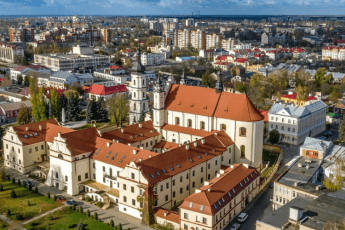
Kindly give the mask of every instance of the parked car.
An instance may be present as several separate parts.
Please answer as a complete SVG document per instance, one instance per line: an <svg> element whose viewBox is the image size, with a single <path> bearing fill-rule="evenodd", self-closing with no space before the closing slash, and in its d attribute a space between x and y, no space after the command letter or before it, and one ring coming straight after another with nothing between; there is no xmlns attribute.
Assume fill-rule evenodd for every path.
<svg viewBox="0 0 345 230"><path fill-rule="evenodd" d="M65 199L67 198L62 195L58 195L56 196L57 200L63 201L67 200ZM72 203L72 205L73 205L73 204Z"/></svg>
<svg viewBox="0 0 345 230"><path fill-rule="evenodd" d="M32 182L28 180L23 180L23 182L27 182L26 183L27 188L29 185L32 185Z"/></svg>
<svg viewBox="0 0 345 230"><path fill-rule="evenodd" d="M317 139L324 140L328 139L324 136L321 136Z"/></svg>
<svg viewBox="0 0 345 230"><path fill-rule="evenodd" d="M241 223L245 222L248 217L248 214L246 213L242 213L238 215L240 216L237 217L237 221Z"/></svg>
<svg viewBox="0 0 345 230"><path fill-rule="evenodd" d="M230 230L238 230L239 229L241 225L238 223L234 223L230 228Z"/></svg>
<svg viewBox="0 0 345 230"><path fill-rule="evenodd" d="M329 131L325 133L327 134L325 135L332 136L332 132L330 131Z"/></svg>
<svg viewBox="0 0 345 230"><path fill-rule="evenodd" d="M71 199L70 201L69 199L66 203L69 205L72 205L77 203L75 201Z"/></svg>

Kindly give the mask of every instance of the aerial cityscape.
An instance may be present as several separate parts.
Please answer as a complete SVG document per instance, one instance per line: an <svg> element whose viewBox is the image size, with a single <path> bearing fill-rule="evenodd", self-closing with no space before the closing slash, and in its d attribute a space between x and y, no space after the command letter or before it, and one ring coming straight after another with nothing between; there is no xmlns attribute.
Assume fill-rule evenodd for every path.
<svg viewBox="0 0 345 230"><path fill-rule="evenodd" d="M262 0L258 1L152 0L101 0L97 1L83 0L25 0L17 2L0 0L0 229L15 230L77 229L160 230L345 230L345 27L345 2L323 1L288 1Z"/></svg>

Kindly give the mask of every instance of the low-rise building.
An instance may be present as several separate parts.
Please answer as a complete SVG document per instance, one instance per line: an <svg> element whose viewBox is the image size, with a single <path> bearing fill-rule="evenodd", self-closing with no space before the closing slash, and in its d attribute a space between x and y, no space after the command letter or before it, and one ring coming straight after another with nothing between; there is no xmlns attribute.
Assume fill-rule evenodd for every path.
<svg viewBox="0 0 345 230"><path fill-rule="evenodd" d="M156 65L160 65L165 63L165 54L161 53L143 53L141 56L141 61L143 65L148 66Z"/></svg>
<svg viewBox="0 0 345 230"><path fill-rule="evenodd" d="M66 88L66 85L71 86L75 84L79 86L86 85L84 86L89 86L93 84L94 80L94 79L91 75L87 73L81 74L73 73L69 71L61 71L52 75L49 80L49 86L55 88L63 89Z"/></svg>
<svg viewBox="0 0 345 230"><path fill-rule="evenodd" d="M103 98L105 101L110 98L117 94L127 93L128 91L127 87L124 85L107 86L103 85L96 84L92 84L91 86L85 89L85 98L88 99L93 100L93 99L97 101L101 99L99 98Z"/></svg>
<svg viewBox="0 0 345 230"><path fill-rule="evenodd" d="M11 63L20 62L24 56L24 50L22 47L10 44L3 42L0 41L0 61L8 62Z"/></svg>
<svg viewBox="0 0 345 230"><path fill-rule="evenodd" d="M28 110L28 111L31 115L31 109L32 105L30 101L28 100L24 101L21 101L17 102L0 104L0 123L2 123L15 122L17 118L18 114L19 111L21 106L25 106Z"/></svg>
<svg viewBox="0 0 345 230"><path fill-rule="evenodd" d="M278 130L281 136L281 141L287 143L296 145L303 143L306 137L311 136L315 136L322 132L326 129L326 120L327 106L324 102L317 100L313 100L308 102L303 106L298 106L291 104L280 102L274 104L269 111L268 115L269 117L269 123L268 127L269 131L274 130L274 129Z"/></svg>

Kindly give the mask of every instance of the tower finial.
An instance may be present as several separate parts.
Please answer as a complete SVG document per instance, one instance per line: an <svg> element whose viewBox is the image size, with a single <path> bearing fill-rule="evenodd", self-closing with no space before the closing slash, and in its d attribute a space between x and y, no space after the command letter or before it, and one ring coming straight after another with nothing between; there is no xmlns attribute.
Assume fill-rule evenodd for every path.
<svg viewBox="0 0 345 230"><path fill-rule="evenodd" d="M223 85L221 81L221 75L220 70L217 75L217 81L215 87L217 93L219 93L223 91Z"/></svg>

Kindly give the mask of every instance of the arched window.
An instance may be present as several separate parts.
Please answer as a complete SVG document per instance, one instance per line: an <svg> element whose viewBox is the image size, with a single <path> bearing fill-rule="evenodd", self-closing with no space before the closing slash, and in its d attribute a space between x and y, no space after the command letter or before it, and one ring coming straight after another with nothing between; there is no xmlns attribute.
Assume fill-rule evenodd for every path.
<svg viewBox="0 0 345 230"><path fill-rule="evenodd" d="M187 125L188 127L192 127L192 120L191 119L187 119Z"/></svg>
<svg viewBox="0 0 345 230"><path fill-rule="evenodd" d="M244 136L245 138L246 134L246 128L242 127L240 129L240 136Z"/></svg>
<svg viewBox="0 0 345 230"><path fill-rule="evenodd" d="M241 158L245 158L245 146L243 145L242 144L240 148L241 152Z"/></svg>
<svg viewBox="0 0 345 230"><path fill-rule="evenodd" d="M226 125L225 124L221 124L220 127L220 129L226 131Z"/></svg>
<svg viewBox="0 0 345 230"><path fill-rule="evenodd" d="M112 168L109 168L109 176L112 177Z"/></svg>
<svg viewBox="0 0 345 230"><path fill-rule="evenodd" d="M180 123L180 118L179 117L175 117L175 125L179 125Z"/></svg>
<svg viewBox="0 0 345 230"><path fill-rule="evenodd" d="M134 87L136 84L136 80L134 80L133 83Z"/></svg>
<svg viewBox="0 0 345 230"><path fill-rule="evenodd" d="M62 154L58 154L58 158L63 159L63 155Z"/></svg>
<svg viewBox="0 0 345 230"><path fill-rule="evenodd" d="M136 111L136 103L134 103L133 108L134 106L134 111Z"/></svg>
<svg viewBox="0 0 345 230"><path fill-rule="evenodd" d="M133 93L133 98L136 98L136 92Z"/></svg>

